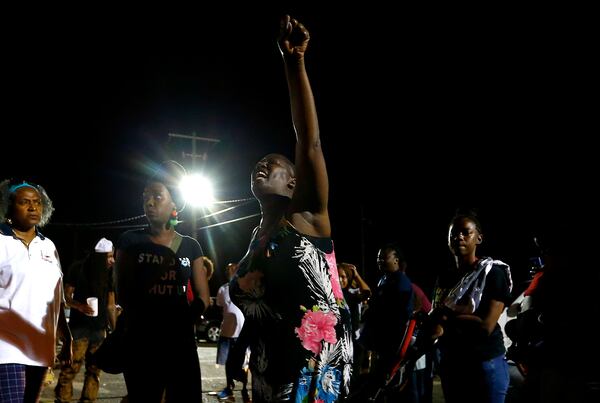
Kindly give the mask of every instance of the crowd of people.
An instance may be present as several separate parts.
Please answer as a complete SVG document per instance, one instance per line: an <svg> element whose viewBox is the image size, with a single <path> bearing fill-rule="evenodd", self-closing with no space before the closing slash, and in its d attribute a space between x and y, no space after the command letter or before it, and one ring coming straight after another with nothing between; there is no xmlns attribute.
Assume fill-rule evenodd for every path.
<svg viewBox="0 0 600 403"><path fill-rule="evenodd" d="M216 397L229 401L238 380L244 402L377 402L431 403L434 373L440 376L445 402L500 403L519 399L510 395L510 378L503 333L498 319L512 300L512 278L509 264L477 253L484 233L476 212L459 209L448 228L448 246L455 264L439 275L431 298L407 275L408 262L399 243L382 244L377 255L380 280L371 288L355 264L336 262L328 207L329 183L314 100L305 64L310 38L309 30L295 18L283 17L278 45L284 64L296 141L293 161L282 154L268 154L257 162L251 174L251 189L261 208L260 222L251 235L247 251L240 261L226 266L228 281L218 289L217 305L224 310L215 363L225 366L226 384ZM196 239L177 232L178 215L186 205L177 186L186 171L173 160L157 164L145 182L142 205L148 225L145 229L124 232L114 243L102 237L84 260L74 263L63 273L55 244L39 232L51 217L54 207L44 188L27 180L7 180L1 183L0 264L0 403L37 402L47 369L59 360L60 372L55 389L56 402L67 402L73 399L73 379L85 363L84 383L80 402L97 401L101 370L92 358L110 331L122 330L124 347L123 373L130 403L202 402L203 394L194 325L210 303L209 281L213 268ZM524 402L588 402L598 397L598 369L573 373L547 358L548 352L561 356L561 336L570 331L560 314L565 307L553 296L562 291L560 272L570 269L570 262L553 237L547 237L545 273L528 292L535 300L530 309L536 309L543 345L527 356L530 375ZM560 364L586 364L562 355ZM515 338L526 343L525 326ZM55 358L57 338L61 340L60 354ZM65 318L65 307L70 307L70 323Z"/></svg>

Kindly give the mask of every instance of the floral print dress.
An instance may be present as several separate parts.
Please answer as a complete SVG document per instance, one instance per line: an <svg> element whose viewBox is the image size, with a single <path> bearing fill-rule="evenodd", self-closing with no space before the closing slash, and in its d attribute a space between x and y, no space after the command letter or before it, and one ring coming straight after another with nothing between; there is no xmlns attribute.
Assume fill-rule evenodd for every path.
<svg viewBox="0 0 600 403"><path fill-rule="evenodd" d="M253 237L248 253L240 263L240 268L230 287L231 299L241 308L246 318L242 337L248 337L251 350L250 367L253 385L253 402L291 401L300 402L335 402L343 395L348 393L353 353L350 313L342 292L338 277L332 240L328 238L316 238L301 234L287 222L270 237Z"/></svg>

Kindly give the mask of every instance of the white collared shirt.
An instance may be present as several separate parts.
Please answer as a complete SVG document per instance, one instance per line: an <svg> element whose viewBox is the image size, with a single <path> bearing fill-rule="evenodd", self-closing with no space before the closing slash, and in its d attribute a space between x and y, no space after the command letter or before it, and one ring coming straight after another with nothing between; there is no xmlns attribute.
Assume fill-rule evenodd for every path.
<svg viewBox="0 0 600 403"><path fill-rule="evenodd" d="M0 234L0 364L13 363L37 366L50 366L54 363L57 324L63 298L61 267L55 245L51 240L38 234L31 242L28 249L22 241L11 235Z"/></svg>
<svg viewBox="0 0 600 403"><path fill-rule="evenodd" d="M245 320L243 313L231 300L229 293L229 284L227 283L220 287L217 294L216 303L219 306L223 308L223 320L221 326L221 336L231 338L238 338Z"/></svg>

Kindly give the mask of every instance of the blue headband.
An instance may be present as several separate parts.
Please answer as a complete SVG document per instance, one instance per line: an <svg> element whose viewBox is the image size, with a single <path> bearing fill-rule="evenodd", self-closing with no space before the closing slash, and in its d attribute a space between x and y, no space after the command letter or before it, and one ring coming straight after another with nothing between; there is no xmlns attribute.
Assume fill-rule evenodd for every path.
<svg viewBox="0 0 600 403"><path fill-rule="evenodd" d="M37 191L38 189L36 185L31 184L24 181L25 182L15 185L12 186L8 188L9 193L13 193L20 188L25 187L30 187L36 190Z"/></svg>

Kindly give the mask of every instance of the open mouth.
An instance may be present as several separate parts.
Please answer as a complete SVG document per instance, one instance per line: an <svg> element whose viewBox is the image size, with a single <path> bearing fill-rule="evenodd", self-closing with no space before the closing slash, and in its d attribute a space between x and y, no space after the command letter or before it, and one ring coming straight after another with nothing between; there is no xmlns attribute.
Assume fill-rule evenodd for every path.
<svg viewBox="0 0 600 403"><path fill-rule="evenodd" d="M257 171L255 174L255 179L261 179L259 178L266 179L268 177L267 173L261 170L262 171Z"/></svg>

